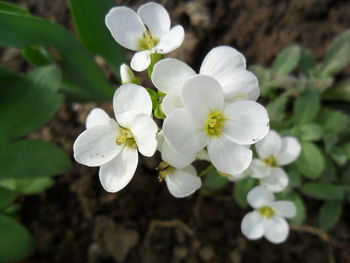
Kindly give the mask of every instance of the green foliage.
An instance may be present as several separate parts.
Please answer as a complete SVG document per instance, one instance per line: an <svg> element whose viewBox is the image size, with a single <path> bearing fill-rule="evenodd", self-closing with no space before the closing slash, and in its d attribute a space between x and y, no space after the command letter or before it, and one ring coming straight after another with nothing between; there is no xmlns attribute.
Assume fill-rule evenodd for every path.
<svg viewBox="0 0 350 263"><path fill-rule="evenodd" d="M248 206L247 199L247 195L250 189L255 185L255 181L251 177L247 177L235 183L233 187L233 195L235 200L237 204L243 208L245 208Z"/></svg>
<svg viewBox="0 0 350 263"><path fill-rule="evenodd" d="M204 185L207 189L212 190L218 189L222 187L228 183L228 181L226 177L219 174L215 169L212 169L206 173L206 178L204 184Z"/></svg>
<svg viewBox="0 0 350 263"><path fill-rule="evenodd" d="M314 143L309 142L306 142L302 143L302 150L300 156L296 162L296 165L298 169L305 177L310 179L314 179L318 178L321 174L324 168L324 159L323 155L321 151Z"/></svg>
<svg viewBox="0 0 350 263"><path fill-rule="evenodd" d="M301 124L310 123L316 116L320 108L320 100L318 94L316 90L312 88L308 88L297 98L294 105L293 116L293 120L295 124Z"/></svg>
<svg viewBox="0 0 350 263"><path fill-rule="evenodd" d="M332 200L330 201L326 201L322 206L320 210L319 217L319 225L321 229L328 230L334 227L339 220L341 215L342 209L342 202L340 201L336 201Z"/></svg>
<svg viewBox="0 0 350 263"><path fill-rule="evenodd" d="M305 183L305 184L301 186L301 191L306 195L316 199L325 200L340 200L343 198L344 194L344 187L340 185L338 185L327 183L315 183L311 182L313 183Z"/></svg>
<svg viewBox="0 0 350 263"><path fill-rule="evenodd" d="M293 71L297 66L299 62L301 55L301 51L299 46L294 45L289 47L288 47L281 52L273 62L272 71L274 75L278 76L282 75L286 75Z"/></svg>

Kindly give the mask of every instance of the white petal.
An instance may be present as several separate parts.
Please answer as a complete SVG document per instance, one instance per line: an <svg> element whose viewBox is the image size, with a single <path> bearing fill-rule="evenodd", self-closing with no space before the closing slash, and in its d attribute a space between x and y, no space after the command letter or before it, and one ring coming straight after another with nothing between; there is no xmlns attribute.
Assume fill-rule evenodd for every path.
<svg viewBox="0 0 350 263"><path fill-rule="evenodd" d="M213 164L219 171L230 174L237 174L242 172L248 168L252 160L252 152L249 147L236 144L231 141L224 136L220 138L210 138L208 145L208 152L209 158Z"/></svg>
<svg viewBox="0 0 350 263"><path fill-rule="evenodd" d="M136 71L139 72L143 71L147 69L151 62L149 51L145 50L147 51L140 51L135 53L132 58L130 64L131 68Z"/></svg>
<svg viewBox="0 0 350 263"><path fill-rule="evenodd" d="M119 127L114 120L110 119L110 123L108 125L100 126L96 126L88 129L81 133L76 140L73 145L74 157L76 161L82 164L93 167L102 165L110 161L121 151L122 147L116 144L115 141L116 138L119 134Z"/></svg>
<svg viewBox="0 0 350 263"><path fill-rule="evenodd" d="M199 120L204 121L212 111L222 111L224 104L224 95L222 89L220 85L215 79L208 76L197 75L190 78L184 82L182 90L182 99L184 106L191 114L191 115L196 116Z"/></svg>
<svg viewBox="0 0 350 263"><path fill-rule="evenodd" d="M283 201L275 201L271 206L274 208L278 215L288 218L291 218L295 216L296 214L297 213L295 204L293 202L289 201L281 200Z"/></svg>
<svg viewBox="0 0 350 263"><path fill-rule="evenodd" d="M268 190L263 186L257 186L252 189L249 192L247 196L247 200L251 207L252 206L254 208L259 208L263 206L270 206L273 201L274 201L274 197L273 193Z"/></svg>
<svg viewBox="0 0 350 263"><path fill-rule="evenodd" d="M147 3L140 6L137 12L138 14L141 18L143 22L147 27L150 32L151 32L152 36L159 38L170 30L170 19L169 15L167 11L162 5L152 2L148 3Z"/></svg>
<svg viewBox="0 0 350 263"><path fill-rule="evenodd" d="M151 79L156 88L161 91L167 94L171 93L180 96L182 87L185 80L192 76L196 74L194 70L189 66L185 63L177 59L167 58L162 60L155 64L153 70L152 74Z"/></svg>
<svg viewBox="0 0 350 263"><path fill-rule="evenodd" d="M269 190L273 192L278 192L282 191L288 186L289 180L287 175L282 168L276 167L271 169L270 175L266 177L261 179L261 183Z"/></svg>
<svg viewBox="0 0 350 263"><path fill-rule="evenodd" d="M138 45L138 41L142 36L142 34L146 29L140 17L136 13L136 12L131 9L127 7L122 6L120 7L116 7L111 9L106 16L105 22L116 42L128 49L135 50L139 50Z"/></svg>
<svg viewBox="0 0 350 263"><path fill-rule="evenodd" d="M133 135L139 151L143 156L149 157L153 156L157 148L157 144L156 135L158 131L158 127L154 120L150 116L143 114L135 116L135 117L130 123L129 128Z"/></svg>
<svg viewBox="0 0 350 263"><path fill-rule="evenodd" d="M99 126L108 125L110 121L111 118L109 116L105 111L99 108L94 108L89 114L87 117L86 122L86 129L93 128L91 127Z"/></svg>
<svg viewBox="0 0 350 263"><path fill-rule="evenodd" d="M203 61L200 70L200 74L211 76L218 80L219 82L226 77L231 74L234 70L239 69L245 69L246 63L244 56L234 48L227 46L218 46L220 47L213 48L207 55Z"/></svg>
<svg viewBox="0 0 350 263"><path fill-rule="evenodd" d="M129 124L136 115L143 114L150 116L152 112L152 102L150 97L146 89L141 86L132 83L128 83L123 85L117 89L114 95L113 102L114 113L119 124L124 127L128 127Z"/></svg>
<svg viewBox="0 0 350 263"><path fill-rule="evenodd" d="M205 148L201 150L197 153L197 157L195 157L199 160L202 160L210 162L209 156L207 151Z"/></svg>
<svg viewBox="0 0 350 263"><path fill-rule="evenodd" d="M225 126L223 132L226 136L238 144L249 145L253 144L265 137L269 130L269 118L266 109L261 105L255 102L251 101L235 101L227 105L224 110L225 114L228 119L225 123Z"/></svg>
<svg viewBox="0 0 350 263"><path fill-rule="evenodd" d="M200 178L198 176L181 169L175 169L175 171L171 174L167 174L165 178L166 183L169 191L174 197L178 198L182 198L190 195L200 188L202 183L201 182Z"/></svg>
<svg viewBox="0 0 350 263"><path fill-rule="evenodd" d="M186 167L192 163L195 160L196 156L195 154L183 154L179 152L172 146L168 143L163 134L163 130L157 134L158 145L158 149L160 150L162 159L163 160L167 163L176 168L181 169Z"/></svg>
<svg viewBox="0 0 350 263"><path fill-rule="evenodd" d="M277 244L281 243L285 241L289 233L289 226L285 219L281 217L277 216L275 216L265 222L265 232L264 236L271 242L275 244Z"/></svg>
<svg viewBox="0 0 350 263"><path fill-rule="evenodd" d="M251 100L256 101L260 94L260 91L258 81L254 74L244 69L234 70L226 76L218 80L222 87L224 92L226 101L247 100Z"/></svg>
<svg viewBox="0 0 350 263"><path fill-rule="evenodd" d="M183 107L182 101L180 96L179 95L171 94L167 94L163 99L161 106L161 108L164 114L167 116L175 109Z"/></svg>
<svg viewBox="0 0 350 263"><path fill-rule="evenodd" d="M263 236L264 232L264 224L263 220L257 211L253 211L246 214L243 218L241 224L241 230L244 236L251 240L255 240L260 238Z"/></svg>
<svg viewBox="0 0 350 263"><path fill-rule="evenodd" d="M100 181L104 189L108 192L114 193L119 191L125 187L129 183L133 177L138 163L138 153L136 149L124 148L113 160L102 166L99 171L99 175Z"/></svg>
<svg viewBox="0 0 350 263"><path fill-rule="evenodd" d="M278 165L286 165L291 163L297 159L300 153L301 149L301 148L300 144L296 138L292 137L283 137L282 140L281 148L278 154L277 155L277 161Z"/></svg>
<svg viewBox="0 0 350 263"><path fill-rule="evenodd" d="M228 180L233 181L231 182L236 182L248 176L249 175L248 173L248 169L244 170L243 172L236 174L224 174L227 176Z"/></svg>
<svg viewBox="0 0 350 263"><path fill-rule="evenodd" d="M190 154L195 154L199 151L206 146L206 137L203 131L203 127L197 120L193 119L191 115L183 108L179 108L171 112L171 113L164 121L163 125L163 129L164 135L168 141L175 149L181 153Z"/></svg>
<svg viewBox="0 0 350 263"><path fill-rule="evenodd" d="M268 134L260 141L255 144L255 146L257 153L261 159L264 159L272 156L276 158L278 152L280 151L281 147L281 138L278 133L273 130L270 130Z"/></svg>
<svg viewBox="0 0 350 263"><path fill-rule="evenodd" d="M183 27L180 25L176 25L178 26L173 27L170 31L162 36L159 42L156 46L155 49L157 53L162 54L166 54L174 50L179 47L180 47L184 40L184 36L185 36Z"/></svg>
<svg viewBox="0 0 350 263"><path fill-rule="evenodd" d="M251 177L256 178L263 178L269 176L271 172L271 167L267 165L262 161L260 159L256 159L256 158L252 160L252 163L251 163L249 168L248 169L251 176Z"/></svg>
<svg viewBox="0 0 350 263"><path fill-rule="evenodd" d="M130 68L130 67L125 64L122 64L120 67L120 72L121 82L122 84L131 83L133 82L135 78L135 74L134 73Z"/></svg>

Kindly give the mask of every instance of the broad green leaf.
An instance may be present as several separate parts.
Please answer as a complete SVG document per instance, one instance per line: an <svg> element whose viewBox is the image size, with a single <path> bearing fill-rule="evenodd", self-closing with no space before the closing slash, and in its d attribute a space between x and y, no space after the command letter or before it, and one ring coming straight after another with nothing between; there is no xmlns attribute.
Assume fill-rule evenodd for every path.
<svg viewBox="0 0 350 263"><path fill-rule="evenodd" d="M328 109L322 109L318 117L318 122L323 128L325 132L326 133L335 134L343 132L348 130L350 121L349 122L349 117L343 113L342 112Z"/></svg>
<svg viewBox="0 0 350 263"><path fill-rule="evenodd" d="M345 151L343 151L340 147L336 147L331 150L330 154L333 160L340 166L342 166L346 164L348 160L348 157Z"/></svg>
<svg viewBox="0 0 350 263"><path fill-rule="evenodd" d="M18 6L7 2L1 1L0 2L0 11L5 12L11 13L13 14L26 15L30 15L30 13L26 10Z"/></svg>
<svg viewBox="0 0 350 263"><path fill-rule="evenodd" d="M22 50L22 56L30 63L35 66L39 67L54 63L54 62L50 55L46 49L41 47L27 47Z"/></svg>
<svg viewBox="0 0 350 263"><path fill-rule="evenodd" d="M265 96L271 88L272 76L271 70L265 68L259 65L254 65L250 67L249 66L249 70L253 72L256 76L258 79L260 88L260 92L262 96Z"/></svg>
<svg viewBox="0 0 350 263"><path fill-rule="evenodd" d="M325 230L329 230L335 226L339 220L341 216L342 208L342 202L338 201L330 200L331 201L326 201L322 206L320 210L319 217L319 222L320 228Z"/></svg>
<svg viewBox="0 0 350 263"><path fill-rule="evenodd" d="M83 0L85 1L77 0L68 0L69 5L73 18L76 30L82 43L94 53L99 54L105 58L105 59L112 68L118 68L122 62L123 56L122 48L115 41L108 30L105 24L105 17L107 13L114 5L114 0Z"/></svg>
<svg viewBox="0 0 350 263"><path fill-rule="evenodd" d="M21 193L24 194L29 195L36 194L40 193L53 186L54 184L54 180L50 177L38 177L40 178L22 179L17 179L16 182L16 190Z"/></svg>
<svg viewBox="0 0 350 263"><path fill-rule="evenodd" d="M322 95L323 98L327 100L331 100L340 101L350 102L350 79L348 79L344 81L336 84L330 88L324 93Z"/></svg>
<svg viewBox="0 0 350 263"><path fill-rule="evenodd" d="M12 203L15 199L17 196L16 192L13 191L6 188L0 186L0 210L6 207Z"/></svg>
<svg viewBox="0 0 350 263"><path fill-rule="evenodd" d="M297 66L299 62L301 54L301 51L299 46L294 45L286 48L281 52L273 62L272 71L274 75L286 75L293 71Z"/></svg>
<svg viewBox="0 0 350 263"><path fill-rule="evenodd" d="M301 144L302 148L301 153L295 164L300 172L306 177L310 179L315 179L320 176L322 172L324 169L324 158L322 153L316 145L312 143L308 142L304 142Z"/></svg>
<svg viewBox="0 0 350 263"><path fill-rule="evenodd" d="M294 123L299 124L303 124L311 122L316 116L320 108L320 99L318 94L315 89L308 88L299 96L295 102L293 110L293 119Z"/></svg>
<svg viewBox="0 0 350 263"><path fill-rule="evenodd" d="M65 172L70 166L70 162L66 154L57 145L50 143L37 140L24 140L11 143L3 143L0 147L0 178L31 178L40 177L59 174Z"/></svg>
<svg viewBox="0 0 350 263"><path fill-rule="evenodd" d="M64 76L71 80L82 90L80 94L85 94L80 97L75 97L76 92L70 94L69 90L65 90L68 95L72 95L71 99L82 101L94 101L108 99L112 98L114 89L110 85L103 74L100 68L96 65L86 49L70 35L68 31L59 25L53 23L36 17L17 15L0 11L0 45L13 47L21 49L32 46L49 46L53 47L52 52L52 56L63 70Z"/></svg>
<svg viewBox="0 0 350 263"><path fill-rule="evenodd" d="M308 74L315 69L316 65L316 60L314 55L312 51L302 48L301 51L301 56L299 62L298 68L300 72L306 75L310 75Z"/></svg>
<svg viewBox="0 0 350 263"><path fill-rule="evenodd" d="M248 205L247 200L247 196L248 192L252 189L255 184L255 180L254 179L250 177L246 177L246 178L234 183L233 190L233 195L235 200L237 204L243 208L246 208Z"/></svg>
<svg viewBox="0 0 350 263"><path fill-rule="evenodd" d="M327 75L332 75L338 72L349 63L350 59L350 30L348 30L339 35L335 39L328 50L325 57L324 61L322 65L322 74Z"/></svg>
<svg viewBox="0 0 350 263"><path fill-rule="evenodd" d="M14 219L6 215L0 214L0 262L14 262L23 259L31 254L34 248L34 240L31 235L26 228Z"/></svg>
<svg viewBox="0 0 350 263"><path fill-rule="evenodd" d="M283 120L285 116L285 110L288 99L288 96L284 94L282 95L281 95L277 98L268 104L266 108L267 108L268 113L270 120L271 121L275 121L279 122Z"/></svg>
<svg viewBox="0 0 350 263"><path fill-rule="evenodd" d="M218 189L222 187L228 183L228 179L226 177L219 175L219 173L214 169L212 169L207 175L204 184L207 189L213 190Z"/></svg>
<svg viewBox="0 0 350 263"><path fill-rule="evenodd" d="M301 140L306 141L313 141L321 139L322 135L323 135L323 131L322 127L316 124L312 123L307 123L309 124L305 124L299 127L298 128L298 133Z"/></svg>
<svg viewBox="0 0 350 263"><path fill-rule="evenodd" d="M10 138L17 138L22 136L41 127L51 119L63 102L63 96L57 93L57 91L61 83L61 72L56 66L48 66L46 67L40 68L32 72L26 77L22 77L18 76L16 80L10 84L6 84L0 87L2 95L0 98L0 117L2 136L6 136Z"/></svg>
<svg viewBox="0 0 350 263"><path fill-rule="evenodd" d="M344 195L344 187L339 185L335 185L330 183L307 183L303 185L302 185L300 189L306 195L316 199L325 200L342 200L342 199Z"/></svg>

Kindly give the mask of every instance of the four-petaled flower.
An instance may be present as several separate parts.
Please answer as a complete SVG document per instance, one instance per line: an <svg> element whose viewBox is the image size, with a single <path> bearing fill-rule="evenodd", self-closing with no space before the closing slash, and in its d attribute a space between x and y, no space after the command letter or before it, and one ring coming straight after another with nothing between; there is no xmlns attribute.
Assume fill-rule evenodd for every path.
<svg viewBox="0 0 350 263"><path fill-rule="evenodd" d="M293 137L289 136L281 138L279 134L272 129L264 139L255 144L255 148L259 158L254 158L249 168L249 172L251 177L260 179L262 184L266 186L270 191L277 192L284 190L287 186L289 181L288 176L283 169L278 166L283 166L291 163L296 160L300 153L301 147L297 139Z"/></svg>
<svg viewBox="0 0 350 263"><path fill-rule="evenodd" d="M259 239L264 236L269 241L276 244L281 243L286 240L289 233L289 226L285 218L293 218L296 214L296 208L293 202L289 201L275 201L273 193L268 190L263 186L258 186L249 191L247 197L247 201L255 210L245 215L242 221L241 226L242 233L249 239L254 240Z"/></svg>
<svg viewBox="0 0 350 263"><path fill-rule="evenodd" d="M133 84L125 84L116 90L113 100L113 106L115 115L117 122L108 116L106 112L100 109L94 109L89 115L86 122L86 130L78 136L73 147L75 160L80 163L92 167L100 166L99 177L102 185L105 190L109 192L116 192L122 189L129 183L133 176L137 167L138 161L138 151L143 155L149 157L155 153L157 146L156 136L158 129L157 125L151 117L152 109L152 103L148 93L143 87Z"/></svg>
<svg viewBox="0 0 350 263"><path fill-rule="evenodd" d="M151 62L151 55L155 53L160 54L165 54L174 50L180 46L184 39L184 30L182 26L178 25L170 29L171 24L169 15L165 8L159 4L151 2L143 5L138 9L137 13L128 7L122 6L112 8L106 16L105 22L115 40L121 45L130 50L138 51L133 57L130 64L132 69L136 71L142 71L148 68Z"/></svg>
<svg viewBox="0 0 350 263"><path fill-rule="evenodd" d="M167 117L164 122L163 127L164 135L170 144L178 151L185 154L196 154L205 147L207 147L209 158L215 167L221 172L231 174L237 174L242 172L247 169L252 159L252 151L248 146L262 139L269 132L269 120L268 115L264 107L253 101L241 101L225 102L224 93L220 83L212 77L203 75L196 75L184 82L182 89L182 99L184 107L173 110Z"/></svg>

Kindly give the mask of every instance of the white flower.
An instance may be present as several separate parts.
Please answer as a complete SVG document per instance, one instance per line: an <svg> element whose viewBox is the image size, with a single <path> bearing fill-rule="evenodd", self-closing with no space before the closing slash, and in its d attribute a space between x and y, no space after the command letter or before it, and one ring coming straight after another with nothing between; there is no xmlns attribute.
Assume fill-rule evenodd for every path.
<svg viewBox="0 0 350 263"><path fill-rule="evenodd" d="M254 74L246 70L246 64L244 56L235 49L227 46L220 46L211 50L204 59L200 69L199 74L213 77L219 82L223 90L225 96L225 100L229 102L240 100L251 100L255 101L259 96L260 92L257 79ZM162 110L167 115L176 108L182 107L181 92L183 84L188 78L193 76L197 73L184 62L176 59L168 58L160 61L154 66L151 78L154 85L161 91L166 94L162 104Z"/></svg>
<svg viewBox="0 0 350 263"><path fill-rule="evenodd" d="M264 236L269 241L276 244L284 242L289 234L289 226L285 218L293 218L296 214L296 208L293 202L289 201L275 201L273 193L269 191L263 186L259 186L254 188L248 193L247 198L248 202L255 210L245 215L242 221L241 226L242 233L249 239L254 240L259 239Z"/></svg>
<svg viewBox="0 0 350 263"><path fill-rule="evenodd" d="M261 183L267 187L270 191L277 192L284 190L287 186L289 181L288 177L284 170L280 167L291 163L296 160L300 153L301 147L296 138L290 136L281 138L276 131L271 130L265 138L257 143L255 146L259 159L253 159L253 160L249 168L250 175L254 178L261 179Z"/></svg>
<svg viewBox="0 0 350 263"><path fill-rule="evenodd" d="M153 155L157 147L156 135L158 127L151 117L152 107L152 102L147 92L143 87L133 84L125 84L116 90L113 100L113 106L115 115L117 122L108 116L106 112L100 109L94 109L89 115L86 122L86 130L78 136L73 147L75 161L91 167L101 166L99 172L99 178L104 189L109 192L116 192L122 189L129 183L133 176L138 163L138 151L143 155L149 157Z"/></svg>
<svg viewBox="0 0 350 263"><path fill-rule="evenodd" d="M143 5L138 9L137 13L128 7L123 6L112 8L106 16L105 22L112 35L117 42L124 47L131 50L138 51L133 57L131 61L131 68L137 71L143 71L150 65L151 61L150 55L153 53L164 54L171 52L180 46L184 39L184 30L182 26L178 25L170 29L170 18L168 13L164 7L159 4L151 2Z"/></svg>
<svg viewBox="0 0 350 263"><path fill-rule="evenodd" d="M184 107L173 110L164 121L163 128L164 134L168 141L179 153L196 154L205 147L207 147L209 157L216 169L224 173L235 174L243 172L250 165L252 158L252 152L248 145L250 145L260 140L268 133L269 127L269 119L265 108L256 102L243 100L226 103L224 101L224 93L221 86L218 81L211 77L202 75L196 75L184 82L182 90L182 99Z"/></svg>
<svg viewBox="0 0 350 263"><path fill-rule="evenodd" d="M139 84L140 82L140 80L136 77L134 73L126 64L122 64L120 67L120 71L121 83L124 84L130 83Z"/></svg>
<svg viewBox="0 0 350 263"><path fill-rule="evenodd" d="M160 176L160 180L164 179L167 185L169 192L175 197L179 198L186 197L190 195L200 188L202 184L200 179L197 175L195 168L191 164L195 160L196 156L195 154L182 154L177 151L167 142L163 135L162 131L157 135L158 143L158 148L161 153L162 160L165 161L160 164L159 168Z"/></svg>

